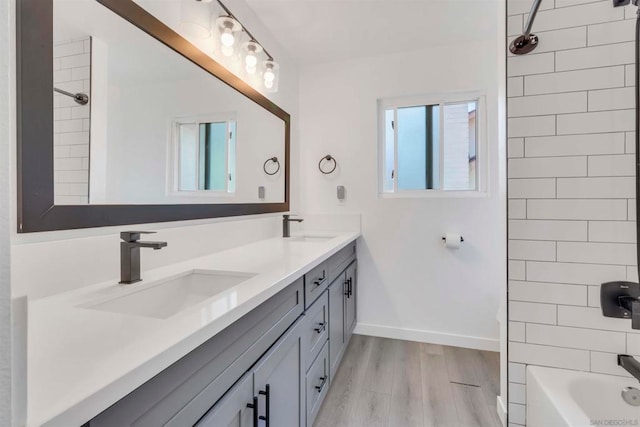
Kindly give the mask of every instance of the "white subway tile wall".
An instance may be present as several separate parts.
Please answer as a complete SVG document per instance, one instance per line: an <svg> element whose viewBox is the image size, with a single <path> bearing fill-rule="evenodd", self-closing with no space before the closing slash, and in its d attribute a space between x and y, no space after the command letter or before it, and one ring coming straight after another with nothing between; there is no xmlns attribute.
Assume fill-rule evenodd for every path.
<svg viewBox="0 0 640 427"><path fill-rule="evenodd" d="M88 204L90 127L90 103L83 106L78 104L70 97L54 92L54 200L57 205ZM82 39L58 42L54 43L54 86L59 89L74 93L82 92L90 96L91 54L91 38Z"/></svg>
<svg viewBox="0 0 640 427"><path fill-rule="evenodd" d="M613 8L611 0L545 0L532 29L541 39L538 49L525 56L508 55L508 123L509 269L509 425L526 425L526 364L626 376L626 372L616 365L617 353L640 354L640 331L633 331L629 320L604 318L600 310L599 291L601 283L614 280L636 280L634 148L634 35L635 7ZM507 30L510 41L523 30L532 0L508 0Z"/></svg>

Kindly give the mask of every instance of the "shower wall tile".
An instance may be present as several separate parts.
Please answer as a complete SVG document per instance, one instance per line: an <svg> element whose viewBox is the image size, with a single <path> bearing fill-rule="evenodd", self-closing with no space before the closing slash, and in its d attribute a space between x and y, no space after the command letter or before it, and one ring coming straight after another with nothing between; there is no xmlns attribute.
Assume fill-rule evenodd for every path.
<svg viewBox="0 0 640 427"><path fill-rule="evenodd" d="M513 154L508 158L508 205L515 210L509 221L509 265L514 269L509 282L509 425L526 425L526 366L530 364L624 376L625 372L616 365L616 354L625 352L640 355L640 331L632 330L630 320L603 318L600 307L600 285L605 282L619 280L637 281L635 221L635 100L634 31L636 7L613 8L610 0L544 0L532 30L540 37L539 48L530 54L516 57L507 52L508 96L508 137L512 139ZM519 35L518 28L527 20L532 1L507 0L510 40Z"/></svg>
<svg viewBox="0 0 640 427"><path fill-rule="evenodd" d="M509 259L546 261L556 261L556 241L541 241L519 240L509 240Z"/></svg>
<svg viewBox="0 0 640 427"><path fill-rule="evenodd" d="M588 95L588 107L589 111L617 110L624 109L635 109L634 88L630 87L622 88L590 91Z"/></svg>
<svg viewBox="0 0 640 427"><path fill-rule="evenodd" d="M635 177L635 155L631 154L609 155L588 157L588 176L626 176Z"/></svg>
<svg viewBox="0 0 640 427"><path fill-rule="evenodd" d="M525 301L552 304L577 305L586 306L588 302L587 297L587 286L581 285L572 285L551 283L533 282L511 281L509 285L509 299L512 301Z"/></svg>
<svg viewBox="0 0 640 427"><path fill-rule="evenodd" d="M635 197L635 179L631 177L590 177L586 178L557 178L557 197L573 199L576 198L599 198L604 199L619 198L626 199Z"/></svg>
<svg viewBox="0 0 640 427"><path fill-rule="evenodd" d="M510 117L516 117L537 116L553 114L587 112L587 92L572 92L565 93L509 98L508 105Z"/></svg>
<svg viewBox="0 0 640 427"><path fill-rule="evenodd" d="M605 282L615 280L625 280L627 275L625 266L617 265L608 265L573 263L548 262L526 261L526 279L530 281L572 284L579 284L597 286Z"/></svg>
<svg viewBox="0 0 640 427"><path fill-rule="evenodd" d="M547 157L545 158L534 158L512 159L509 161L508 170L509 177L514 178L575 177L587 176L587 157Z"/></svg>
<svg viewBox="0 0 640 427"><path fill-rule="evenodd" d="M80 106L71 98L58 93L54 93L54 195L56 204L88 204L88 192L89 172L88 168L90 136L89 129L90 105ZM54 84L56 88L73 93L82 92L90 95L90 67L91 47L90 38L60 42L54 44Z"/></svg>
<svg viewBox="0 0 640 427"><path fill-rule="evenodd" d="M632 243L636 243L635 222L611 221L593 221L589 223L589 241L598 242Z"/></svg>
<svg viewBox="0 0 640 427"><path fill-rule="evenodd" d="M557 199L549 200L544 199L539 200L529 200L527 204L527 219L576 220L627 220L627 204L626 200L617 199L603 200L597 199L591 200L575 199L577 200Z"/></svg>
<svg viewBox="0 0 640 427"><path fill-rule="evenodd" d="M525 139L525 157L555 157L585 155L625 154L625 132L617 133L595 134L540 137L530 137Z"/></svg>
<svg viewBox="0 0 640 427"><path fill-rule="evenodd" d="M507 82L508 86L509 97L516 97L524 95L524 79L523 75L518 77L514 77L508 78Z"/></svg>
<svg viewBox="0 0 640 427"><path fill-rule="evenodd" d="M600 89L623 87L625 86L625 66L614 66L583 70L551 73L536 75L528 75L524 77L525 87L525 95L530 95Z"/></svg>
<svg viewBox="0 0 640 427"><path fill-rule="evenodd" d="M553 72L555 67L555 58L554 53L544 53L540 54L532 54L529 56L515 56L509 57L507 61L508 65L508 76L513 76L537 74Z"/></svg>
<svg viewBox="0 0 640 427"><path fill-rule="evenodd" d="M508 157L513 158L524 157L524 138L509 138L508 143Z"/></svg>
<svg viewBox="0 0 640 427"><path fill-rule="evenodd" d="M540 198L554 198L556 195L556 178L535 178L533 179L509 179L508 184L510 198L520 199L523 198L531 199Z"/></svg>
<svg viewBox="0 0 640 427"><path fill-rule="evenodd" d="M588 27L588 40L589 46L603 45L613 43L630 42L634 40L635 32L635 20L607 22L603 24L593 25Z"/></svg>
<svg viewBox="0 0 640 427"><path fill-rule="evenodd" d="M587 221L568 221L534 220L509 220L509 239L532 240L540 240L551 241L555 240L570 241L587 241L588 230L587 225Z"/></svg>
<svg viewBox="0 0 640 427"><path fill-rule="evenodd" d="M622 333L613 333L606 331L578 328L535 324L529 323L526 327L527 342L558 347L565 347L579 349L616 353L624 353L626 350L626 334Z"/></svg>
<svg viewBox="0 0 640 427"><path fill-rule="evenodd" d="M562 71L600 67L617 65L632 64L634 61L634 42L614 44L572 50L560 51L556 52L556 71ZM606 7L611 7L611 4L607 4Z"/></svg>
<svg viewBox="0 0 640 427"><path fill-rule="evenodd" d="M576 242L558 242L557 251L557 262L584 263L621 265L636 265L636 251L635 244L613 243Z"/></svg>

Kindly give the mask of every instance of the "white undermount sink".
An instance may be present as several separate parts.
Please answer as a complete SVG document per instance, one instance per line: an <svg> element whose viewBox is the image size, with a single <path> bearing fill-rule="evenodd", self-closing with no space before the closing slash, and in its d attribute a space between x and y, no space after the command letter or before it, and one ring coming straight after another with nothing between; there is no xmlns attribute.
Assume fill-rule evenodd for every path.
<svg viewBox="0 0 640 427"><path fill-rule="evenodd" d="M293 236L289 238L288 239L288 240L298 242L325 242L334 238L336 236L328 236L316 235L318 236L310 235L302 235L300 236Z"/></svg>
<svg viewBox="0 0 640 427"><path fill-rule="evenodd" d="M95 301L81 306L83 308L156 318L165 319L218 294L222 293L255 276L257 274L206 270L193 270L171 278L157 281L147 284L143 282L129 285L121 285L127 287L127 293L106 299L96 303Z"/></svg>

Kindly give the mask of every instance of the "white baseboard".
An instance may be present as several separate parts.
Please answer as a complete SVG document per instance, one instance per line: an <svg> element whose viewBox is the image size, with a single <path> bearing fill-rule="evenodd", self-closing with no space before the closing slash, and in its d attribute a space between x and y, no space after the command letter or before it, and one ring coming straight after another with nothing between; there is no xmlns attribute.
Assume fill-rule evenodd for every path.
<svg viewBox="0 0 640 427"><path fill-rule="evenodd" d="M438 332L412 329L391 327L379 325L357 323L354 333L364 335L421 342L444 345L499 352L500 350L500 341L497 339L493 339L478 337L453 334Z"/></svg>
<svg viewBox="0 0 640 427"><path fill-rule="evenodd" d="M506 406L501 396L497 396L497 405L496 405L499 418L502 423L503 426L506 427L507 425L507 411Z"/></svg>

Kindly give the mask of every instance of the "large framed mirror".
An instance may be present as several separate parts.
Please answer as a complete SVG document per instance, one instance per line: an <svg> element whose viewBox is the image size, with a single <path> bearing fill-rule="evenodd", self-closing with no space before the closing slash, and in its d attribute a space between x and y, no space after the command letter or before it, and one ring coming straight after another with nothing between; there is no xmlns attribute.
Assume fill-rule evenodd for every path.
<svg viewBox="0 0 640 427"><path fill-rule="evenodd" d="M160 6L177 13L189 0L18 0L17 38L18 130L18 233L285 212L289 210L290 117L287 113L176 30L174 24L161 19Z"/></svg>

